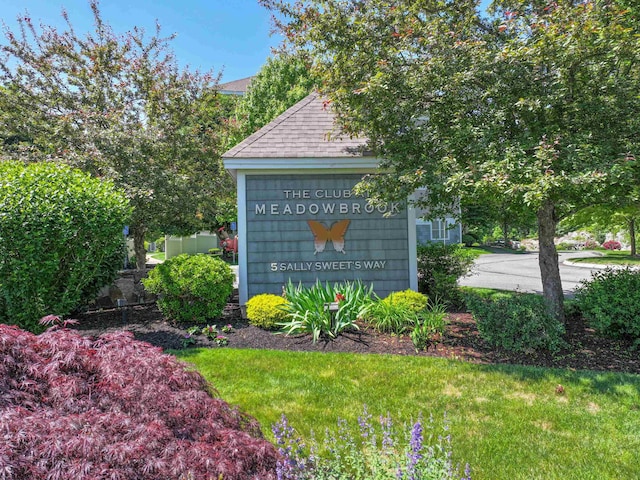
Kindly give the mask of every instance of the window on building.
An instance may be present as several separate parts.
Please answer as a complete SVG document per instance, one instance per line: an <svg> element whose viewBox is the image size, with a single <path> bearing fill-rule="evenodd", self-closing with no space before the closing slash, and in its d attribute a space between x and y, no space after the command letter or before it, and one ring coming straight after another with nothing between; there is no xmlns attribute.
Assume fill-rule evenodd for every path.
<svg viewBox="0 0 640 480"><path fill-rule="evenodd" d="M432 240L447 240L449 235L447 227L447 222L443 219L436 219L431 221L432 231Z"/></svg>

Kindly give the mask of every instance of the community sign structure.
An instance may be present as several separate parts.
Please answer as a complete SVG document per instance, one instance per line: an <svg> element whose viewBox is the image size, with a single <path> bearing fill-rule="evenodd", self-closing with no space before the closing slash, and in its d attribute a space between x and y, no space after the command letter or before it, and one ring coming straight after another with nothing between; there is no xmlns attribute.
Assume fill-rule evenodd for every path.
<svg viewBox="0 0 640 480"><path fill-rule="evenodd" d="M239 296L241 305L257 294L268 293L280 294L286 282L311 286L317 281L333 283L358 280L372 286L380 297L394 291L417 289L416 230L415 210L403 202L374 207L352 190L364 175L376 173L378 160L364 152L365 140L341 135L335 124L330 105L313 93L223 155L225 167L236 178L238 199L239 269Z"/></svg>

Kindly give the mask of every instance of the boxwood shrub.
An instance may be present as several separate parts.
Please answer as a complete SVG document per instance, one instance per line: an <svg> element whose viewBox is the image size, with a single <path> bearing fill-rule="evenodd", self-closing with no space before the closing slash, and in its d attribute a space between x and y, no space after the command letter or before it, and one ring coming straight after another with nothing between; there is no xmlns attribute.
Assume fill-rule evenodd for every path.
<svg viewBox="0 0 640 480"><path fill-rule="evenodd" d="M228 264L221 259L204 254L191 255L183 254L167 260L149 272L148 278L143 279L143 284L149 292L159 295L157 303L160 310L166 317L179 322L206 323L208 319L218 318L223 311L233 291L233 283L235 276Z"/></svg>

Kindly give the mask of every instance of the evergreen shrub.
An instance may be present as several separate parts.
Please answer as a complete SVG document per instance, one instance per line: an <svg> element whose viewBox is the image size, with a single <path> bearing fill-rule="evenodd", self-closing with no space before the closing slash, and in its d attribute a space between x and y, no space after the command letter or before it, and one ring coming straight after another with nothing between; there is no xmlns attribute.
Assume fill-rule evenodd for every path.
<svg viewBox="0 0 640 480"><path fill-rule="evenodd" d="M281 307L287 304L287 300L281 296L270 294L262 294L252 297L246 304L246 314L247 318L251 324L257 327L267 329L273 329L278 327L278 324L283 322L287 319L287 314Z"/></svg>
<svg viewBox="0 0 640 480"><path fill-rule="evenodd" d="M401 304L406 306L411 310L417 313L425 309L428 304L428 297L421 293L409 289L398 292L393 292L383 299L383 302L388 304L399 305Z"/></svg>
<svg viewBox="0 0 640 480"><path fill-rule="evenodd" d="M206 323L208 319L218 318L222 313L233 291L233 283L235 276L228 264L221 259L204 254L191 255L183 254L172 258L156 266L143 281L144 286L149 292L159 295L157 302L158 307L164 315L171 319L182 322Z"/></svg>
<svg viewBox="0 0 640 480"><path fill-rule="evenodd" d="M576 290L575 300L579 309L590 325L600 333L616 338L628 338L640 343L640 272L632 269L624 269L614 270L609 268L595 273L591 279L583 282Z"/></svg>
<svg viewBox="0 0 640 480"><path fill-rule="evenodd" d="M457 308L462 307L464 303L457 282L459 278L469 274L473 265L475 255L466 250L460 245L449 245L437 243L418 245L417 255L418 271L418 290L430 299L435 299L439 302L447 304L450 308Z"/></svg>
<svg viewBox="0 0 640 480"><path fill-rule="evenodd" d="M50 314L65 316L95 298L100 288L113 281L122 265L124 254L122 230L131 212L126 198L109 182L92 178L88 174L57 163L44 162L28 164L12 161L0 161L0 323L15 324L33 332L43 331L38 319Z"/></svg>
<svg viewBox="0 0 640 480"><path fill-rule="evenodd" d="M565 333L564 325L549 313L542 297L537 295L516 293L511 294L503 293L484 298L468 292L465 299L468 308L475 318L481 337L494 347L502 348L506 350L526 353L532 350L547 350L553 352L558 351L564 344L563 337Z"/></svg>

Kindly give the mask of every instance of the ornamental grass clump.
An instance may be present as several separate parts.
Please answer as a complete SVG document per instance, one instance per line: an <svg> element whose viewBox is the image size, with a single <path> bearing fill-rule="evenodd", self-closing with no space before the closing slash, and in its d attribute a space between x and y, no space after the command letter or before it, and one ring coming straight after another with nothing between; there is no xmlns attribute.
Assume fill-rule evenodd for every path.
<svg viewBox="0 0 640 480"><path fill-rule="evenodd" d="M428 297L418 292L409 290L398 292L393 292L383 299L377 299L367 310L365 319L375 330L385 333L402 334L410 330L416 325L420 312L424 311L428 304Z"/></svg>
<svg viewBox="0 0 640 480"><path fill-rule="evenodd" d="M389 414L382 416L375 423L365 407L363 415L358 418L359 435L355 437L346 421L338 419L337 432L326 431L323 443L319 445L313 438L308 448L299 437L284 415L272 428L281 459L277 463L277 480L434 480L471 479L469 465L461 475L452 460L452 447L446 419L443 426L438 429L432 418L426 422L420 415L415 422L397 427Z"/></svg>
<svg viewBox="0 0 640 480"><path fill-rule="evenodd" d="M280 324L284 334L312 333L314 343L321 335L330 338L336 338L343 330L358 329L356 321L364 316L373 301L373 285L367 287L360 281L331 284L316 282L312 287L304 287L301 283L295 286L290 280L285 288L285 296L287 303L283 308L288 315L288 320Z"/></svg>
<svg viewBox="0 0 640 480"><path fill-rule="evenodd" d="M145 287L149 292L159 295L157 305L161 312L170 319L180 322L206 323L210 319L214 319L220 317L233 291L233 283L235 276L228 264L222 260L205 254L190 255L183 254L172 258L158 265L149 272L148 278L142 280Z"/></svg>
<svg viewBox="0 0 640 480"><path fill-rule="evenodd" d="M263 439L257 421L212 395L212 389L201 375L150 344L134 340L131 332L108 333L93 339L69 330L54 327L37 336L15 327L0 324L0 478L11 480L73 479L78 480L100 479L145 480L190 478L194 480L224 479L229 480L274 479L278 454L273 445Z"/></svg>

